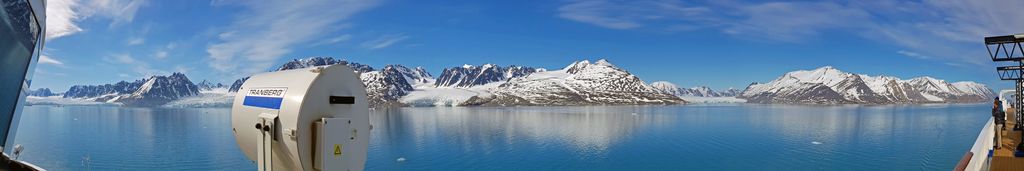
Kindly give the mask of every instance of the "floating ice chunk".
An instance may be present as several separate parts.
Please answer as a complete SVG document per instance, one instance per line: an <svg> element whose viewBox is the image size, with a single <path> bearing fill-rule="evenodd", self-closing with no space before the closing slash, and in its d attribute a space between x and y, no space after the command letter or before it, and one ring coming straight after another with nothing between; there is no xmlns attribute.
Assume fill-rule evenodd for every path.
<svg viewBox="0 0 1024 171"><path fill-rule="evenodd" d="M406 161L406 158L402 157L400 157L396 159L396 162L402 162Z"/></svg>

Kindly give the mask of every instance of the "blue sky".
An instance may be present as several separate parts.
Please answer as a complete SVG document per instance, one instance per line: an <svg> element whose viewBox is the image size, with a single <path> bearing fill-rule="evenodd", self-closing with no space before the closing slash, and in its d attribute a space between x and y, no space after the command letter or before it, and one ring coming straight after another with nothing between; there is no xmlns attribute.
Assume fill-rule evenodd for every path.
<svg viewBox="0 0 1024 171"><path fill-rule="evenodd" d="M982 43L982 37L1024 32L1018 9L1024 8L1024 1L1001 0L851 1L693 1L669 0L639 1L485 1L333 0L265 1L222 0L206 1L106 0L51 0L48 6L47 47L37 69L33 88L47 87L60 92L75 84L102 84L182 71L195 82L203 79L230 84L234 79L270 69L288 60L313 56L331 56L379 67L389 63L424 67L437 76L444 67L486 63L522 65L558 69L578 60L606 59L649 82L665 80L687 87L705 85L715 89L742 88L751 83L770 81L789 71L830 65L849 72L902 77L931 76L949 81L976 81L997 89L1012 87L1010 82L999 81Z"/></svg>

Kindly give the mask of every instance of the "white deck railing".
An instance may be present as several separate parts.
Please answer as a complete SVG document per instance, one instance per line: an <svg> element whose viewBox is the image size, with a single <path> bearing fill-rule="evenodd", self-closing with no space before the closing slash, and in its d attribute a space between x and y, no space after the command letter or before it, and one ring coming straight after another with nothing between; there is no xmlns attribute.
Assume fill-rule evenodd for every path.
<svg viewBox="0 0 1024 171"><path fill-rule="evenodd" d="M990 118L982 129L970 151L973 155L971 156L969 161L964 170L969 171L977 171L988 170L989 166L989 154L992 149L994 145L994 139L995 135L994 126L994 118Z"/></svg>

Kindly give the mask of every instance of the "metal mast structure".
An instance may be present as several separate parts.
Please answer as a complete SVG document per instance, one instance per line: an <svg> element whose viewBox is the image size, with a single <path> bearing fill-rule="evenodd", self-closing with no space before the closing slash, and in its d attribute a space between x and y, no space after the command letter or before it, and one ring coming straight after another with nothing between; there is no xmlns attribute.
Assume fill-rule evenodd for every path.
<svg viewBox="0 0 1024 171"><path fill-rule="evenodd" d="M1012 35L987 37L985 39L985 43L991 59L995 62L1010 62L1014 64L1007 66L1000 66L996 68L998 74L1001 80L1011 80L1015 82L1015 91L1011 105L1016 109L1020 109L1024 104L1024 99L1022 99L1024 90L1024 65L1024 41L1024 33ZM1015 130L1021 130L1022 116L1020 111L1015 112L1016 123Z"/></svg>

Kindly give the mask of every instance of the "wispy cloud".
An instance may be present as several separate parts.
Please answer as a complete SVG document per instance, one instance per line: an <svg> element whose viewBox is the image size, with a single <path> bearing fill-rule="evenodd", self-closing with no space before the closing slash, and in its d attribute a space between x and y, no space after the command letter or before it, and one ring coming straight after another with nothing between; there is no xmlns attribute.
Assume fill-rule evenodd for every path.
<svg viewBox="0 0 1024 171"><path fill-rule="evenodd" d="M144 43L145 41L145 39L141 37L133 37L129 39L128 38L127 44L130 45L139 45Z"/></svg>
<svg viewBox="0 0 1024 171"><path fill-rule="evenodd" d="M743 39L791 42L799 42L829 33L854 35L904 49L900 54L921 59L951 61L976 65L990 65L986 58L978 57L985 50L979 47L983 37L1019 33L1024 26L1024 20L1020 20L1017 8L1024 6L1024 1L980 0L918 1L882 0L866 2L854 1L821 1L817 2L803 1L764 2L742 1L713 1L702 4L686 4L678 0L625 1L603 0L583 1L569 1L556 9L556 17L612 29L633 29L646 27L676 31L711 29Z"/></svg>
<svg viewBox="0 0 1024 171"><path fill-rule="evenodd" d="M579 22L591 24L612 29L630 29L642 27L657 22L669 21L675 23L673 27L684 27L681 25L691 25L690 22L702 22L712 18L707 16L712 15L710 9L703 7L696 7L688 6L678 1L666 0L644 1L624 1L602 0L578 0L567 4L558 8L558 16L562 18Z"/></svg>
<svg viewBox="0 0 1024 171"><path fill-rule="evenodd" d="M159 48L154 52L153 57L157 59L164 59L169 56L169 51L171 51L177 48L177 43L172 42L170 43L169 43L163 47Z"/></svg>
<svg viewBox="0 0 1024 171"><path fill-rule="evenodd" d="M345 34L343 35L337 36L333 38L322 41L320 44L333 44L341 42L350 40L352 37L352 35L350 34Z"/></svg>
<svg viewBox="0 0 1024 171"><path fill-rule="evenodd" d="M158 50L158 51L154 53L154 57L158 59L163 59L167 57L168 56L168 52L165 50Z"/></svg>
<svg viewBox="0 0 1024 171"><path fill-rule="evenodd" d="M64 65L64 62L57 60L49 56L50 55L43 54L42 56L41 54L38 62L42 64L48 64L62 66Z"/></svg>
<svg viewBox="0 0 1024 171"><path fill-rule="evenodd" d="M736 21L724 23L723 32L743 37L754 37L785 41L799 41L805 38L819 35L821 31L831 29L853 28L865 23L870 23L869 12L838 3L824 2L773 2L746 6L742 6L736 10L741 13Z"/></svg>
<svg viewBox="0 0 1024 171"><path fill-rule="evenodd" d="M207 52L211 60L210 67L222 72L238 76L263 71L283 55L290 53L296 45L308 43L322 35L336 30L338 25L345 25L344 21L353 15L368 9L377 4L376 0L306 0L302 1L239 1L234 4L240 4L246 8L235 21L225 28L221 30L218 36L219 41L207 47ZM230 4L222 1L210 3L215 5ZM244 64L245 68L240 68L240 64Z"/></svg>
<svg viewBox="0 0 1024 171"><path fill-rule="evenodd" d="M144 61L138 60L128 53L117 53L119 54L114 54L103 57L103 60L111 63L118 64L122 64L129 67L132 71L136 73L138 77L147 77L157 75L165 75L169 74L169 72L162 70L152 68L150 64Z"/></svg>
<svg viewBox="0 0 1024 171"><path fill-rule="evenodd" d="M389 35L384 35L372 40L364 42L360 45L364 48L371 49L379 49L389 47L399 42L409 38L410 37L404 34L387 34Z"/></svg>
<svg viewBox="0 0 1024 171"><path fill-rule="evenodd" d="M929 59L930 57L919 54L919 53L902 50L898 51L897 52L897 53L905 56L914 58L923 59Z"/></svg>
<svg viewBox="0 0 1024 171"><path fill-rule="evenodd" d="M93 0L89 1L73 0L59 0L57 1L48 1L46 13L47 17L47 24L46 39L52 39L70 35L84 31L79 25L79 22L88 18L96 16L107 18L112 20L110 26L114 26L131 22L134 18L139 8L147 2L143 0Z"/></svg>
<svg viewBox="0 0 1024 171"><path fill-rule="evenodd" d="M126 64L135 64L136 61L130 54L126 53L119 53L121 54L116 54L110 55L105 58L104 59L109 62L115 63Z"/></svg>
<svg viewBox="0 0 1024 171"><path fill-rule="evenodd" d="M79 5L77 0L61 0L59 1L49 1L47 5L47 11L46 9L47 17L46 38L49 39L61 37L69 35L83 31L83 29L78 26L76 22L85 18L72 9Z"/></svg>
<svg viewBox="0 0 1024 171"><path fill-rule="evenodd" d="M36 69L34 74L37 75L55 76L60 76L62 77L67 75L65 73L57 72L51 72L46 70L40 69Z"/></svg>
<svg viewBox="0 0 1024 171"><path fill-rule="evenodd" d="M176 66L175 65L174 72L181 73L187 73L193 70L193 68L192 67L188 67L180 65Z"/></svg>

